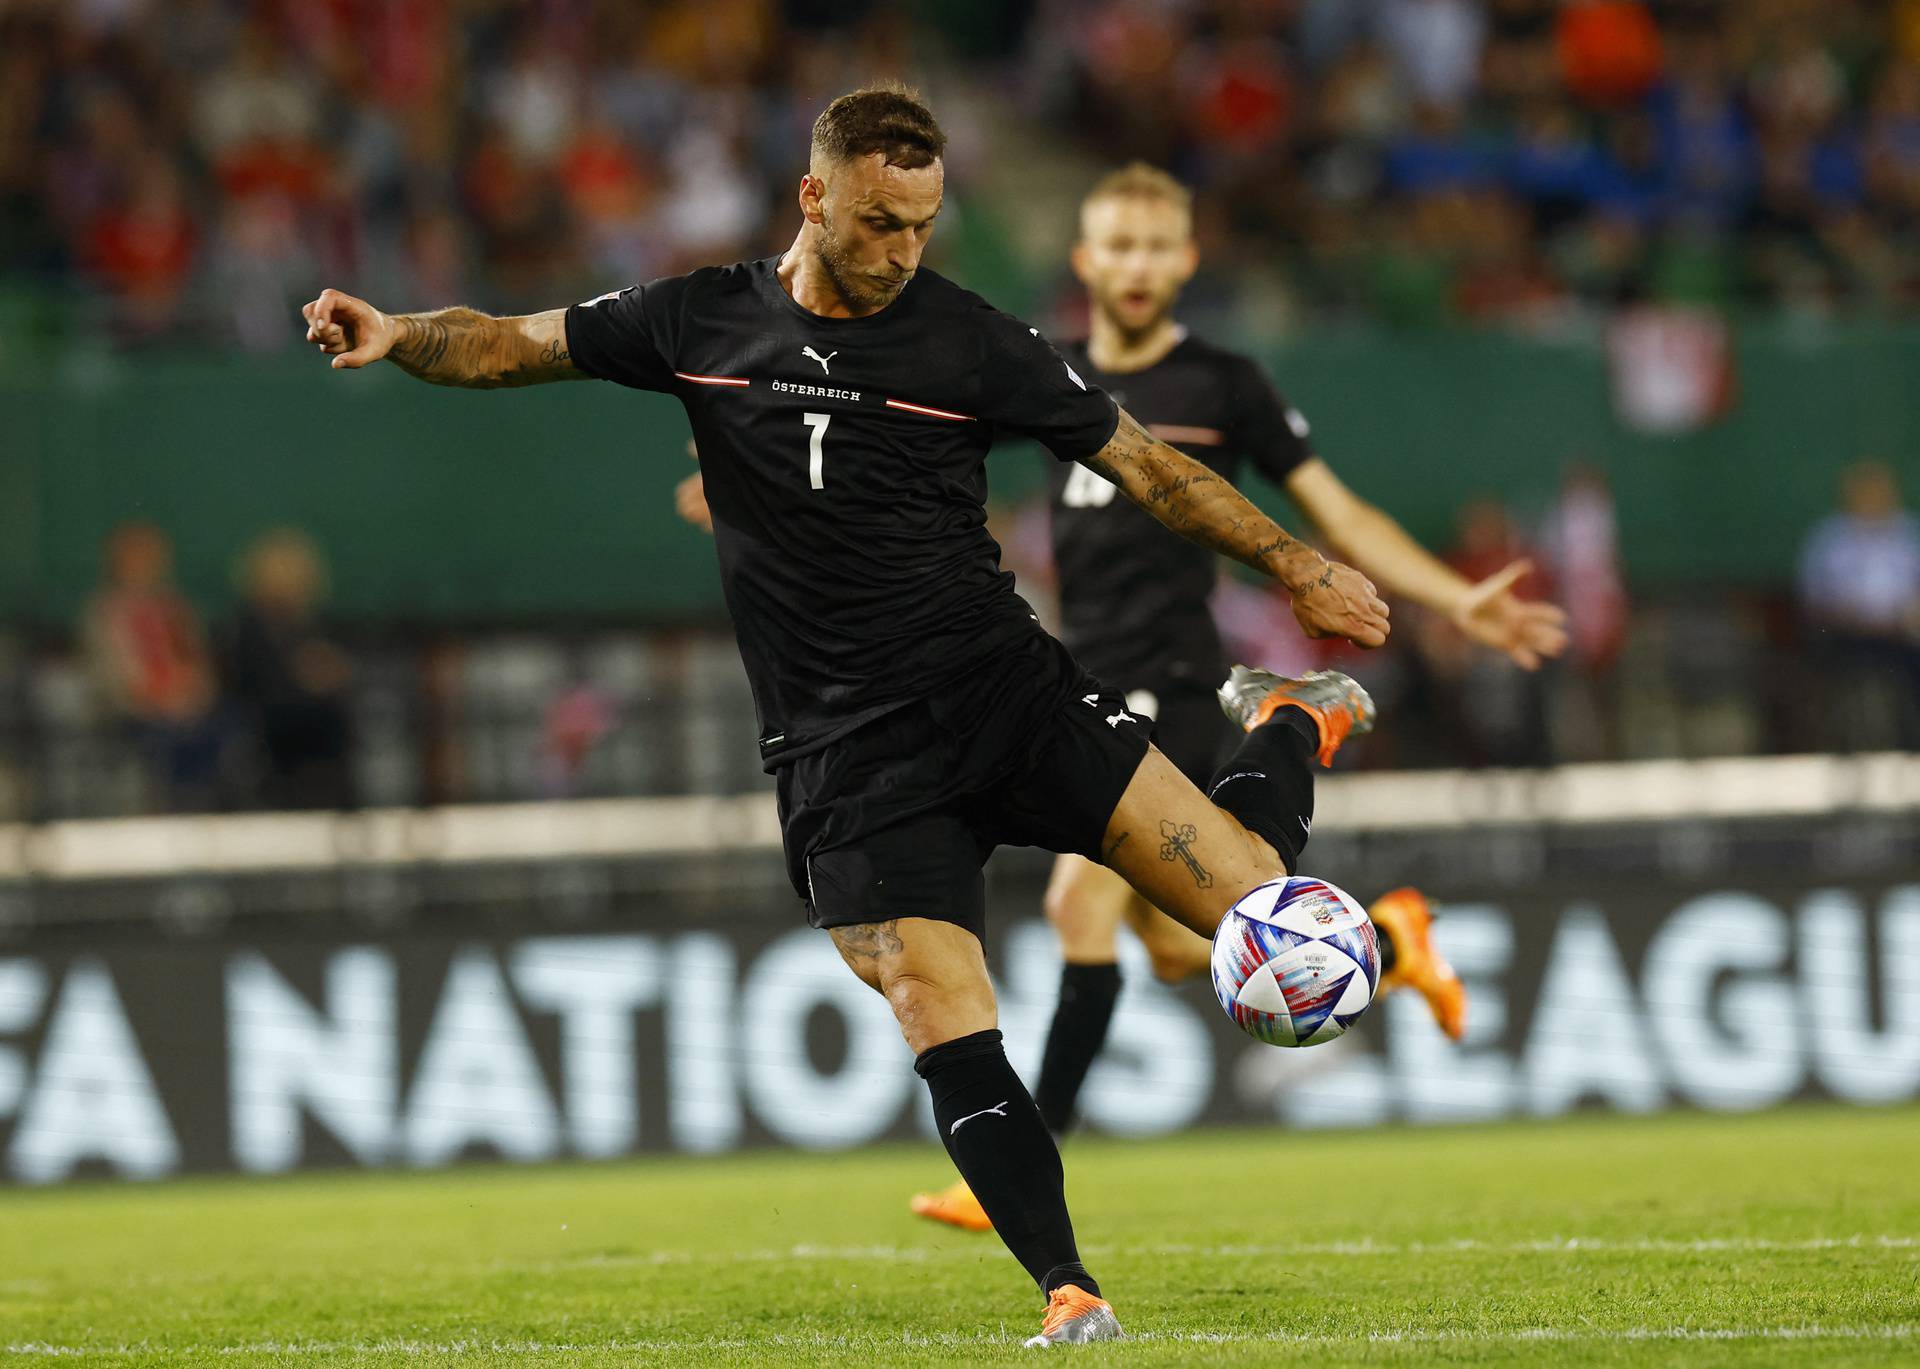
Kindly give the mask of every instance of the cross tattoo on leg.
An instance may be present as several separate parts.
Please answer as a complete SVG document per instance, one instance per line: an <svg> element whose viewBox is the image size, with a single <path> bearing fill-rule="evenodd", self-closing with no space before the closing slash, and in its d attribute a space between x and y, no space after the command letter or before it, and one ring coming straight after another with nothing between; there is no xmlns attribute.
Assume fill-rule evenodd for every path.
<svg viewBox="0 0 1920 1369"><path fill-rule="evenodd" d="M1213 876L1201 864L1192 850L1192 844L1198 833L1193 824L1179 825L1170 820L1163 820L1160 827L1164 840L1159 857L1164 861L1183 860L1199 888L1209 888L1214 884Z"/></svg>

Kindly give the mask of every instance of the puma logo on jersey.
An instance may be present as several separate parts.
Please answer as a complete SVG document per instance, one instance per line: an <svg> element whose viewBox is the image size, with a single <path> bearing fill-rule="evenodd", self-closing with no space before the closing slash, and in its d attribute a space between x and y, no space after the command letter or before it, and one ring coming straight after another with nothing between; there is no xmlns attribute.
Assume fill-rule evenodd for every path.
<svg viewBox="0 0 1920 1369"><path fill-rule="evenodd" d="M1132 714L1123 710L1115 714L1107 716L1105 720L1110 726L1116 728L1123 722L1132 722L1136 721Z"/></svg>
<svg viewBox="0 0 1920 1369"><path fill-rule="evenodd" d="M1005 1109L1009 1106L1011 1100L1005 1100L1000 1104L960 1118L951 1124L949 1134L954 1134L967 1122L979 1117L991 1114L1006 1117Z"/></svg>
<svg viewBox="0 0 1920 1369"><path fill-rule="evenodd" d="M805 346L803 350L803 355L818 362L822 366L823 374L831 375L828 364L833 357L837 356L837 350L823 357L810 346Z"/></svg>

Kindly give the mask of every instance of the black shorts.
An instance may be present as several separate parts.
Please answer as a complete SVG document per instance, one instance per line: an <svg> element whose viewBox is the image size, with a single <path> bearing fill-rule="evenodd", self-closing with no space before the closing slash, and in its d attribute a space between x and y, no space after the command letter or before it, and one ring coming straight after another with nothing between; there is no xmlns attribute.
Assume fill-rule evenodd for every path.
<svg viewBox="0 0 1920 1369"><path fill-rule="evenodd" d="M998 845L1028 845L1097 859L1107 822L1149 748L1149 723L1128 711L1122 696L1081 669L1059 643L1036 627L1031 638L923 699L893 711L776 770L776 784L789 876L815 927L837 927L914 916L953 922L985 938L984 862Z"/></svg>
<svg viewBox="0 0 1920 1369"><path fill-rule="evenodd" d="M1216 691L1217 681L1198 674L1185 673L1126 680L1125 698L1130 710L1153 719L1152 738L1155 744L1194 785L1206 793L1213 775L1242 736L1222 711Z"/></svg>

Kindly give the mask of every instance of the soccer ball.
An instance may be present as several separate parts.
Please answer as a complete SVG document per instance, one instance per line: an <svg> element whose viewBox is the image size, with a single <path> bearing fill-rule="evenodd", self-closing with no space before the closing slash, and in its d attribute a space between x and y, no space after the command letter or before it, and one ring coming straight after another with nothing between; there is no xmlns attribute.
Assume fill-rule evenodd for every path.
<svg viewBox="0 0 1920 1369"><path fill-rule="evenodd" d="M1349 895L1323 880L1291 876L1260 885L1239 900L1222 921L1213 938L1211 969L1216 996L1229 1016L1247 1033L1268 1044L1290 1047L1322 1044L1341 1036L1372 1002L1378 980L1380 961L1377 931L1364 909Z"/></svg>

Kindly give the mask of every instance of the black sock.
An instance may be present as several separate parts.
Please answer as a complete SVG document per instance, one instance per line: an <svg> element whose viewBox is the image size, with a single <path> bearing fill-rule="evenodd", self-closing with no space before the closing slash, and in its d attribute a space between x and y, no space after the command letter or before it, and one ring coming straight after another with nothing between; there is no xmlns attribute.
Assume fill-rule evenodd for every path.
<svg viewBox="0 0 1920 1369"><path fill-rule="evenodd" d="M1274 847L1290 872L1297 871L1299 854L1309 838L1313 808L1313 762L1319 746L1317 723L1299 707L1281 706L1268 721L1253 729L1232 756L1211 778L1209 798Z"/></svg>
<svg viewBox="0 0 1920 1369"><path fill-rule="evenodd" d="M1048 1130L1057 1138L1064 1136L1074 1120L1077 1099L1091 1065L1105 1043L1121 981L1118 964L1068 964L1063 965L1057 1008L1049 1030L1034 1099Z"/></svg>
<svg viewBox="0 0 1920 1369"><path fill-rule="evenodd" d="M992 1221L1003 1242L1047 1294L1069 1282L1099 1297L1099 1288L1080 1262L1064 1195L1063 1171L1057 1148L1026 1089L1006 1058L999 1030L989 1029L934 1046L917 1057L915 1067L930 1089L937 1128L951 1158Z"/></svg>

